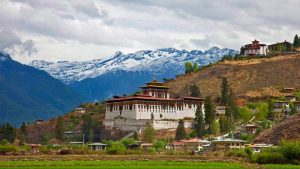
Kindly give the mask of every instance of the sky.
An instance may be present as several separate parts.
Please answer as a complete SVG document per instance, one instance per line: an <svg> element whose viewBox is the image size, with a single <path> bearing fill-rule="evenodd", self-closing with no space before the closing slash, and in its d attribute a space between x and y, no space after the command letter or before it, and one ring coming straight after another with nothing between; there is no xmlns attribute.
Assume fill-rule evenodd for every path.
<svg viewBox="0 0 300 169"><path fill-rule="evenodd" d="M169 47L190 50L205 50L211 47L230 48L239 50L241 46L257 39L264 43L269 44L287 40L292 42L294 35L300 32L299 8L300 0L270 0L266 1L258 0L143 0L17 0L0 0L0 50L10 53L14 59L26 64L33 60L60 61L64 60L73 61L83 61L108 57L119 51L127 54L141 50L151 50Z"/></svg>

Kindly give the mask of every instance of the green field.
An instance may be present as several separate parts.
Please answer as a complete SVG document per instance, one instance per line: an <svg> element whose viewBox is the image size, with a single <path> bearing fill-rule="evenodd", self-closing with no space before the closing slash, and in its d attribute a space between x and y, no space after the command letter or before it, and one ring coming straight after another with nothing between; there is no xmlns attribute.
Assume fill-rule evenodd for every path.
<svg viewBox="0 0 300 169"><path fill-rule="evenodd" d="M0 169L249 169L247 168L256 169L256 168L263 169L300 169L300 165L275 165L271 164L260 166L254 164L250 164L246 165L238 163L212 162L194 162L184 161L180 162L172 161L157 161L153 160L145 161L133 160L125 161L127 160L122 160L106 161L108 160L101 161L97 160L87 161L72 161L66 160L68 161L0 161Z"/></svg>
<svg viewBox="0 0 300 169"><path fill-rule="evenodd" d="M225 168L236 169L245 169L242 165L235 163L208 162L177 162L171 161L173 162L159 161L11 161L5 162L0 162L0 169L33 169L37 168L46 169L199 169L203 168L210 169L221 169Z"/></svg>

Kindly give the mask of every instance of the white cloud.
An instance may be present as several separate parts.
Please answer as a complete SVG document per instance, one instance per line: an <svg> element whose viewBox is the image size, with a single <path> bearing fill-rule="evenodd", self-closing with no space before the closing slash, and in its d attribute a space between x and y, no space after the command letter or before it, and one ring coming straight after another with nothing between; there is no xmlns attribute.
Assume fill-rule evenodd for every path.
<svg viewBox="0 0 300 169"><path fill-rule="evenodd" d="M267 43L287 40L291 41L294 35L300 32L300 23L297 18L300 1L296 0L277 0L271 1L245 0L241 1L233 0L224 1L210 0L166 0L162 1L158 0L61 0L57 1L31 0L1 0L0 5L0 36L0 50L5 49L15 55L14 58L22 62L28 62L33 59L55 60L86 60L104 57L112 54L116 51L129 52L145 49L151 49L167 47L184 48L188 50L195 49L204 49L215 46L239 49L241 45L247 43L255 38ZM22 55L32 56L26 57Z"/></svg>

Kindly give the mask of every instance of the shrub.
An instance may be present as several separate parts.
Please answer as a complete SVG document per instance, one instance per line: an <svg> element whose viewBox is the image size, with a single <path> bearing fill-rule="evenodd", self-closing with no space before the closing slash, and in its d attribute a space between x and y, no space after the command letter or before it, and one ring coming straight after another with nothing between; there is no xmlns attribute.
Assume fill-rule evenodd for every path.
<svg viewBox="0 0 300 169"><path fill-rule="evenodd" d="M59 151L58 154L63 155L65 155L72 154L72 150L68 149L63 149Z"/></svg>
<svg viewBox="0 0 300 169"><path fill-rule="evenodd" d="M262 152L260 153L254 154L252 157L252 161L253 161L259 164L281 164L286 162L286 160L282 154L278 153Z"/></svg>
<svg viewBox="0 0 300 169"><path fill-rule="evenodd" d="M282 141L279 149L281 153L286 159L291 160L300 160L300 141L296 141L290 140L288 141Z"/></svg>
<svg viewBox="0 0 300 169"><path fill-rule="evenodd" d="M110 144L112 145L108 146L107 151L108 154L121 154L125 152L126 151L126 147L125 146L122 142L117 141L112 143Z"/></svg>
<svg viewBox="0 0 300 169"><path fill-rule="evenodd" d="M160 150L165 149L166 143L165 141L159 141L155 142L154 146L157 152L158 151L162 151Z"/></svg>
<svg viewBox="0 0 300 169"><path fill-rule="evenodd" d="M17 147L13 145L7 144L9 145L0 145L0 154L3 154L14 153L18 151Z"/></svg>
<svg viewBox="0 0 300 169"><path fill-rule="evenodd" d="M135 139L133 138L125 138L121 140L121 141L125 146L135 143Z"/></svg>
<svg viewBox="0 0 300 169"><path fill-rule="evenodd" d="M228 151L224 154L227 156L232 157L242 157L243 158L248 157L248 154L242 149L233 149Z"/></svg>

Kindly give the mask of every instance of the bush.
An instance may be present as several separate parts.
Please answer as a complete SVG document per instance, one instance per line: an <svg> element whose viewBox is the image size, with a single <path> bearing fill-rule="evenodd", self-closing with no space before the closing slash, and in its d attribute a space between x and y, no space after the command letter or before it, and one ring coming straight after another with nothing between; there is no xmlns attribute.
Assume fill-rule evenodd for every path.
<svg viewBox="0 0 300 169"><path fill-rule="evenodd" d="M127 146L136 142L134 138L125 138L121 140L122 143L126 146Z"/></svg>
<svg viewBox="0 0 300 169"><path fill-rule="evenodd" d="M0 145L0 154L5 155L3 154L14 153L18 151L18 150L16 146L8 144L9 145Z"/></svg>
<svg viewBox="0 0 300 169"><path fill-rule="evenodd" d="M72 150L68 149L63 149L59 151L58 154L61 155L65 155L72 154Z"/></svg>
<svg viewBox="0 0 300 169"><path fill-rule="evenodd" d="M125 146L122 142L117 141L112 143L110 143L112 144L108 146L107 151L108 154L121 154L125 152L126 151L126 147Z"/></svg>
<svg viewBox="0 0 300 169"><path fill-rule="evenodd" d="M166 143L165 141L159 141L155 142L154 146L156 150L156 151L160 151L164 149L165 149Z"/></svg>
<svg viewBox="0 0 300 169"><path fill-rule="evenodd" d="M242 157L243 158L248 157L248 154L242 149L233 149L228 151L224 154L227 156L232 157Z"/></svg>
<svg viewBox="0 0 300 169"><path fill-rule="evenodd" d="M254 154L252 157L252 161L253 161L259 164L279 164L286 163L286 160L282 154L278 153L262 152L260 153Z"/></svg>
<svg viewBox="0 0 300 169"><path fill-rule="evenodd" d="M300 160L300 141L295 141L291 140L289 141L282 141L279 149L281 153L286 159L291 160Z"/></svg>

